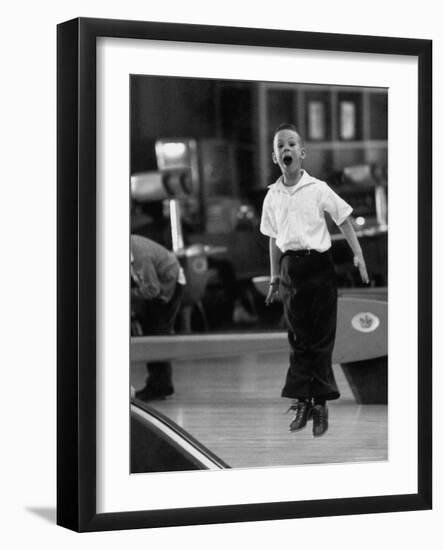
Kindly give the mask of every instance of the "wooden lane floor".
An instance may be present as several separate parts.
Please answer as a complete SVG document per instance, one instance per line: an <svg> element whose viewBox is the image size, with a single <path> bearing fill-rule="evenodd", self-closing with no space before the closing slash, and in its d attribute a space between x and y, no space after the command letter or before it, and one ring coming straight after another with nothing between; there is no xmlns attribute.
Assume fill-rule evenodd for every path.
<svg viewBox="0 0 443 550"><path fill-rule="evenodd" d="M199 440L232 467L256 467L304 464L379 461L388 460L387 405L357 405L339 366L335 364L334 369L342 396L340 400L329 403L330 429L322 438L312 438L312 422L302 431L294 434L287 431L291 416L284 414L288 407L288 400L279 397L287 366L287 353L263 353L256 355L252 353L243 356L173 362L173 374L175 395L163 401L154 401L149 404L169 417ZM144 384L145 367L141 364L133 364L132 383L137 389Z"/></svg>

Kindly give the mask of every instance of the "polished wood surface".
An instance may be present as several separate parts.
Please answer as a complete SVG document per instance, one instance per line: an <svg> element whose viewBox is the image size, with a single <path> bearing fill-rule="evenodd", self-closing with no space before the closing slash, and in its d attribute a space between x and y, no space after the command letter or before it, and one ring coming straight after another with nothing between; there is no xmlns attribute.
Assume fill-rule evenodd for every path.
<svg viewBox="0 0 443 550"><path fill-rule="evenodd" d="M170 359L193 359L223 357L247 353L253 348L256 352L267 351L285 351L289 349L287 333L282 331L276 332L254 332L250 331L241 333L217 333L179 334L168 336L144 336L131 338L131 361L142 361L148 358L159 360Z"/></svg>
<svg viewBox="0 0 443 550"><path fill-rule="evenodd" d="M387 405L357 405L340 367L334 366L338 384L342 395L341 399L329 403L330 429L323 437L313 438L311 421L306 429L295 434L287 430L292 416L284 414L289 405L289 400L280 398L280 392L286 371L288 358L285 352L251 353L229 357L206 359L173 361L175 395L163 401L154 401L150 404L168 416L198 439L232 467L256 467L286 465L388 460ZM143 364L136 363L132 365L132 383L137 389L142 386L146 372Z"/></svg>

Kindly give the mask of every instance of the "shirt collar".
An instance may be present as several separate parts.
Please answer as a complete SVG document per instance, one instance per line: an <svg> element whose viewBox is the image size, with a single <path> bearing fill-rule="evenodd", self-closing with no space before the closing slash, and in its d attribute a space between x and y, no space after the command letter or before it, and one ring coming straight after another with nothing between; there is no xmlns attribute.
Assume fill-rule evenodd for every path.
<svg viewBox="0 0 443 550"><path fill-rule="evenodd" d="M302 176L296 185L290 187L286 186L283 182L283 176L281 176L277 179L275 183L267 187L274 188L278 191L281 191L286 193L290 193L295 189L299 189L303 187L312 183L315 183L316 179L311 176L307 171L303 169L302 172Z"/></svg>

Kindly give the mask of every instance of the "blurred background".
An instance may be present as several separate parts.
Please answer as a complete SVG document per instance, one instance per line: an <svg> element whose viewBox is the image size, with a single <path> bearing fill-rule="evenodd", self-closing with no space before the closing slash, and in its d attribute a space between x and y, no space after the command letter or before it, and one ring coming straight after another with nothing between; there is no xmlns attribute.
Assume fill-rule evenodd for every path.
<svg viewBox="0 0 443 550"><path fill-rule="evenodd" d="M304 166L310 174L325 181L354 208L353 219L366 259L372 287L383 288L387 286L387 174L388 128L387 124L388 92L381 88L361 88L304 84L146 76L131 76L131 233L148 237L175 252L185 272L187 284L175 332L240 331L254 329L277 329L281 322L281 304L264 307L264 299L269 275L268 240L259 230L262 203L268 187L280 174L271 157L273 132L280 123L295 123L304 138L307 156ZM337 227L328 221L333 239L332 249L341 288L360 287L359 277L352 264L352 254Z"/></svg>

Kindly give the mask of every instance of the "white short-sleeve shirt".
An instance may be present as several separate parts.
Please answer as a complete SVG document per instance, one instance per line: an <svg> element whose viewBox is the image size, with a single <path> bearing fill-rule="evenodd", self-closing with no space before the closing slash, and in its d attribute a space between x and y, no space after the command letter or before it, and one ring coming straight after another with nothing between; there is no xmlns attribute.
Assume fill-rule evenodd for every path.
<svg viewBox="0 0 443 550"><path fill-rule="evenodd" d="M260 229L263 234L276 239L277 246L283 252L289 250L312 249L322 253L331 247L331 240L324 216L324 212L328 212L335 223L339 225L344 222L353 210L351 206L334 192L325 182L312 177L304 169L302 176L296 186L285 186L281 177L273 184L269 186L269 190L264 200Z"/></svg>

